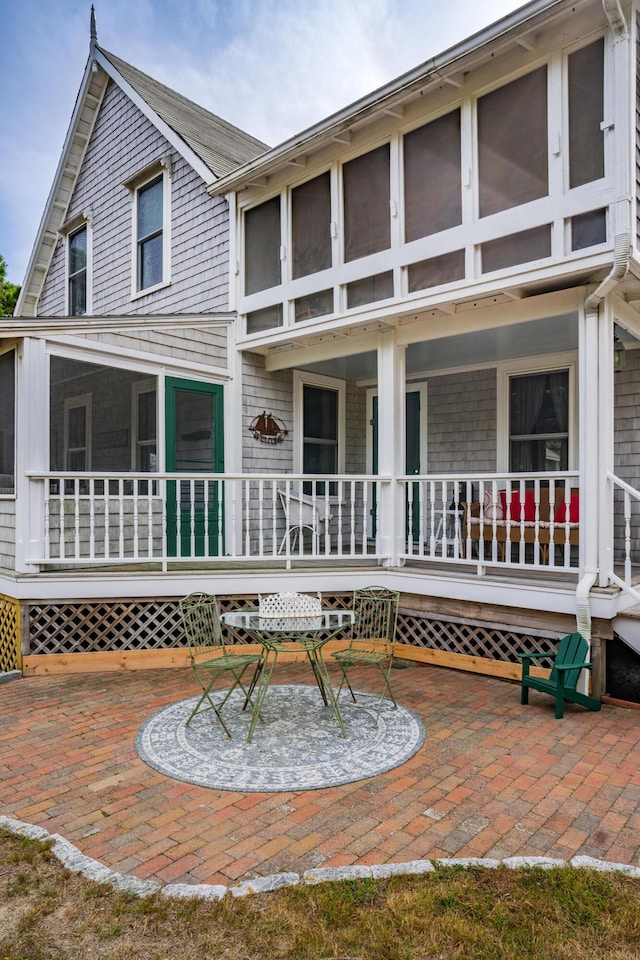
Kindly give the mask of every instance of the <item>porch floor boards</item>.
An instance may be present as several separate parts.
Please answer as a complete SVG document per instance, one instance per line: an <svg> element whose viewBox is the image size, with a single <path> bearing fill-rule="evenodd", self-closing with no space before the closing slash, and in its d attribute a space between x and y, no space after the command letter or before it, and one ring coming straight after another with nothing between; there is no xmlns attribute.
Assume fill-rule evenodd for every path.
<svg viewBox="0 0 640 960"><path fill-rule="evenodd" d="M286 871L302 872L322 866L366 865L448 857L546 856L566 860L578 854L633 865L640 860L640 746L637 711L607 704L597 713L568 704L563 721L555 721L552 699L533 691L527 708L520 705L518 684L415 662L393 675L392 684L399 701L419 715L428 733L423 748L401 767L367 780L314 791L253 794L208 789L167 778L146 765L135 751L135 735L153 713L197 692L189 669L25 678L3 684L3 737L0 743L0 809L9 816L64 836L82 852L116 871L161 882L229 884ZM308 682L307 666L292 664L279 669L279 682ZM369 677L363 671L354 680L358 687L368 689Z"/></svg>

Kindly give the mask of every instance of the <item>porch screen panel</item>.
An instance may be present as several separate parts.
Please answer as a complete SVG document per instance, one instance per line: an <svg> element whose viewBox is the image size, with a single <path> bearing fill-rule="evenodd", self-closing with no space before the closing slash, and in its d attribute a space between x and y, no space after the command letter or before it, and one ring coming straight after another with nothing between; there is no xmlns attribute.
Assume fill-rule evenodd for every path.
<svg viewBox="0 0 640 960"><path fill-rule="evenodd" d="M569 375L567 370L511 377L510 385L510 470L514 472L562 471L568 470Z"/></svg>
<svg viewBox="0 0 640 960"><path fill-rule="evenodd" d="M479 211L481 218L548 195L547 69L542 67L480 98L477 105L478 128L479 195Z"/></svg>
<svg viewBox="0 0 640 960"><path fill-rule="evenodd" d="M390 248L390 148L387 144L345 164L343 168L344 210L344 231L345 261L351 261Z"/></svg>
<svg viewBox="0 0 640 960"><path fill-rule="evenodd" d="M330 268L332 264L330 227L331 215L331 198L330 175L328 172L293 189L292 198L293 279L305 276Z"/></svg>
<svg viewBox="0 0 640 960"><path fill-rule="evenodd" d="M247 295L279 285L281 281L280 256L281 235L280 216L280 197L278 196L246 212L245 217L245 291Z"/></svg>
<svg viewBox="0 0 640 960"><path fill-rule="evenodd" d="M600 126L604 118L604 40L600 40L570 55L568 59L569 148L569 162L570 188L575 187L604 177L604 133Z"/></svg>
<svg viewBox="0 0 640 960"><path fill-rule="evenodd" d="M0 356L0 494L11 495L15 492L15 370L14 350Z"/></svg>
<svg viewBox="0 0 640 960"><path fill-rule="evenodd" d="M197 472L201 471L210 472L214 470L214 434L212 425L215 421L214 412L214 399L210 396L176 389L175 398L175 471Z"/></svg>
<svg viewBox="0 0 640 960"><path fill-rule="evenodd" d="M407 242L459 225L462 221L461 178L461 148L460 111L456 110L404 136L405 227L405 238Z"/></svg>
<svg viewBox="0 0 640 960"><path fill-rule="evenodd" d="M62 357L52 356L50 362L50 467L53 471L67 469L82 472L86 470L130 472L133 468L152 469L152 458L155 454L155 438L157 429L155 379L144 373ZM144 453L138 448L143 442L145 447Z"/></svg>

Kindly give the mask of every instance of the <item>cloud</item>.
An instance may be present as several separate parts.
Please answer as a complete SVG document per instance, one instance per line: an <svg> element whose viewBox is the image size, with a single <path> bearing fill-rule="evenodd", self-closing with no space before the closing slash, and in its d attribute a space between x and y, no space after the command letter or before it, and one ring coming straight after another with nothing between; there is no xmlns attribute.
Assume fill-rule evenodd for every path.
<svg viewBox="0 0 640 960"><path fill-rule="evenodd" d="M269 144L276 145L438 53L518 6L511 0L449 0L446 4L423 0L188 0L95 0L100 45ZM0 60L3 65L3 102L7 135L3 146L0 182L0 249L9 265L9 277L16 283L22 279L60 154L89 50L89 8L85 0L5 0L0 35Z"/></svg>

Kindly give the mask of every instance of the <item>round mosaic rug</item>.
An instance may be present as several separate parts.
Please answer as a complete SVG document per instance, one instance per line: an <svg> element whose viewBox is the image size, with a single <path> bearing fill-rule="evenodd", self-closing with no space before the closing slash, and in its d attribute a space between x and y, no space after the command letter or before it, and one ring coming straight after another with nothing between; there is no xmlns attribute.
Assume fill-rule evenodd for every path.
<svg viewBox="0 0 640 960"><path fill-rule="evenodd" d="M197 714L187 729L185 723L199 698L195 697L168 705L146 721L137 734L136 745L140 757L154 769L175 779L211 788L244 792L300 791L338 785L372 777L401 765L417 752L424 740L424 728L419 718L399 703L397 711L390 701L385 701L376 727L375 718L377 701L353 703L341 697L341 711L349 737L343 738L330 708L324 706L317 686L284 684L270 687L261 711L264 722L258 721L251 744L246 743L250 713L241 711L242 695L235 690L224 709L224 715L234 739L229 740L211 711ZM216 694L216 699L222 699L223 691Z"/></svg>

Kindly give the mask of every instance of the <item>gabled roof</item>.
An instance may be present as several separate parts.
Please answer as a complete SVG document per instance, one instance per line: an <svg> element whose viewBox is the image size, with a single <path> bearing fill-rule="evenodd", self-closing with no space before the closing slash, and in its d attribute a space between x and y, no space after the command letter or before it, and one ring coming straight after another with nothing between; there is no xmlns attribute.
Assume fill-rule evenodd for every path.
<svg viewBox="0 0 640 960"><path fill-rule="evenodd" d="M224 175L268 149L267 145L205 109L102 48L97 48L117 71L144 100L147 104L204 162L216 178Z"/></svg>
<svg viewBox="0 0 640 960"><path fill-rule="evenodd" d="M35 316L38 302L58 238L58 233L65 222L69 205L108 82L113 80L207 184L223 176L261 154L267 149L266 145L194 103L98 46L95 35L93 16L90 52L59 162L40 225L15 312L15 316Z"/></svg>

